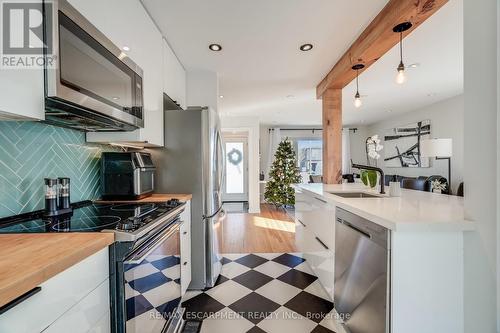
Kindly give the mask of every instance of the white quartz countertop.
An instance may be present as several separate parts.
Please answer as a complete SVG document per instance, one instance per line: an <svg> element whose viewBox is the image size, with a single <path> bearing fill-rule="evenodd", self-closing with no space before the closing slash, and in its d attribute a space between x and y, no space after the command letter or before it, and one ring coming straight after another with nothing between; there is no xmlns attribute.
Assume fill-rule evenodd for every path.
<svg viewBox="0 0 500 333"><path fill-rule="evenodd" d="M464 201L462 197L411 190L402 189L401 197L391 197L387 195L376 198L345 198L329 193L333 192L362 192L379 195L377 191L372 190L361 184L347 184L329 185L314 183L312 184L299 184L295 187L305 194L324 200L334 205L394 231L465 231L474 230L475 222L464 219Z"/></svg>

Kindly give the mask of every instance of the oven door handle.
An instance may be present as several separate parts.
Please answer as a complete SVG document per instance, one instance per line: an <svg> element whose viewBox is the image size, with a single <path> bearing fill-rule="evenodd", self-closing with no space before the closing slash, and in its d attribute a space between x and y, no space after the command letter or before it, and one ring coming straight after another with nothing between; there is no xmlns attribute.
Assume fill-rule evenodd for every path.
<svg viewBox="0 0 500 333"><path fill-rule="evenodd" d="M177 223L170 228L168 230L163 236L157 237L143 245L138 249L130 254L124 262L124 264L137 264L141 263L144 259L157 249L163 242L179 231L180 225L184 223L182 221L181 223Z"/></svg>

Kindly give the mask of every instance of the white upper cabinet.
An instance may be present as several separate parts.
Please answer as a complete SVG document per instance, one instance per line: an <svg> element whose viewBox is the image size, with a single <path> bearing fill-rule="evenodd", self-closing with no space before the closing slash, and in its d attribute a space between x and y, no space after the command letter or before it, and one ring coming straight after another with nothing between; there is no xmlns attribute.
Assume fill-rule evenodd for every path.
<svg viewBox="0 0 500 333"><path fill-rule="evenodd" d="M164 38L163 43L163 90L167 95L184 109L186 108L186 73L184 68Z"/></svg>
<svg viewBox="0 0 500 333"><path fill-rule="evenodd" d="M144 127L133 132L87 133L87 141L92 142L113 143L137 143L141 146L163 146L163 96L164 84L162 66L163 68L163 37L145 10L139 0L69 0L70 3L115 44L120 48L128 47L130 51L123 51L144 70L143 82L144 90Z"/></svg>
<svg viewBox="0 0 500 333"><path fill-rule="evenodd" d="M0 120L44 120L44 81L42 69L0 69Z"/></svg>

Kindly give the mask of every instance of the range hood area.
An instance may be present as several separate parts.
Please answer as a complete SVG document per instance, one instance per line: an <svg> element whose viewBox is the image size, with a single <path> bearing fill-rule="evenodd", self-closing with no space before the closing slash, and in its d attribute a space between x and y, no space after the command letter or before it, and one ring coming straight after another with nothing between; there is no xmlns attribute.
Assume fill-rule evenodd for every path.
<svg viewBox="0 0 500 333"><path fill-rule="evenodd" d="M49 6L44 0L44 41L48 44L53 41L53 54L45 54L46 59L44 71L45 113L45 122L86 132L103 132L132 131L144 127L143 92L143 70L135 63L116 45L65 0L58 0ZM58 60L57 65L51 65L53 57Z"/></svg>

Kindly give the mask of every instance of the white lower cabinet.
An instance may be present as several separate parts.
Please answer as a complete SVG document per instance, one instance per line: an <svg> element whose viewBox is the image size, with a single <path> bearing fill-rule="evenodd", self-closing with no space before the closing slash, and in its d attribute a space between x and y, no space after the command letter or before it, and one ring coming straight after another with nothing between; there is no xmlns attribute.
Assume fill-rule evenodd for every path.
<svg viewBox="0 0 500 333"><path fill-rule="evenodd" d="M334 252L328 249L326 249L319 243L317 238L315 237L316 244L315 250L312 255L312 268L314 272L318 278L321 284L331 299L333 300L334 276Z"/></svg>
<svg viewBox="0 0 500 333"><path fill-rule="evenodd" d="M334 276L334 241L335 237L334 230L335 226L334 209L330 204L311 196L306 195L300 192L296 192L296 202L295 211L296 229L295 233L297 249L302 253L304 258L331 299L333 300Z"/></svg>
<svg viewBox="0 0 500 333"><path fill-rule="evenodd" d="M190 201L187 201L185 210L181 215L181 219L183 223L180 228L180 241L181 253L180 251L181 259L181 289L182 295L184 295L191 281L191 214Z"/></svg>
<svg viewBox="0 0 500 333"><path fill-rule="evenodd" d="M110 319L110 311L108 310L99 320L94 327L89 330L88 333L109 333L110 331L111 324Z"/></svg>
<svg viewBox="0 0 500 333"><path fill-rule="evenodd" d="M303 255L304 258L312 270L318 278L321 284L332 300L333 298L334 274L334 252L325 246L324 242L312 232L310 227L299 220L296 221L296 245L298 249Z"/></svg>
<svg viewBox="0 0 500 333"><path fill-rule="evenodd" d="M45 330L42 332L47 333L64 333L68 332L68 328L71 328L71 333L85 333L99 325L103 313L109 313L109 281L105 279L99 286L83 299L60 317ZM110 328L101 326L99 329L103 332L109 332Z"/></svg>
<svg viewBox="0 0 500 333"><path fill-rule="evenodd" d="M30 333L47 332L66 332L71 331L72 333L85 332L96 326L104 313L109 311L110 307L109 294L109 264L108 249L107 247L51 278L40 285L40 291L4 313L0 317L0 332ZM109 325L106 330L99 332L110 332Z"/></svg>

